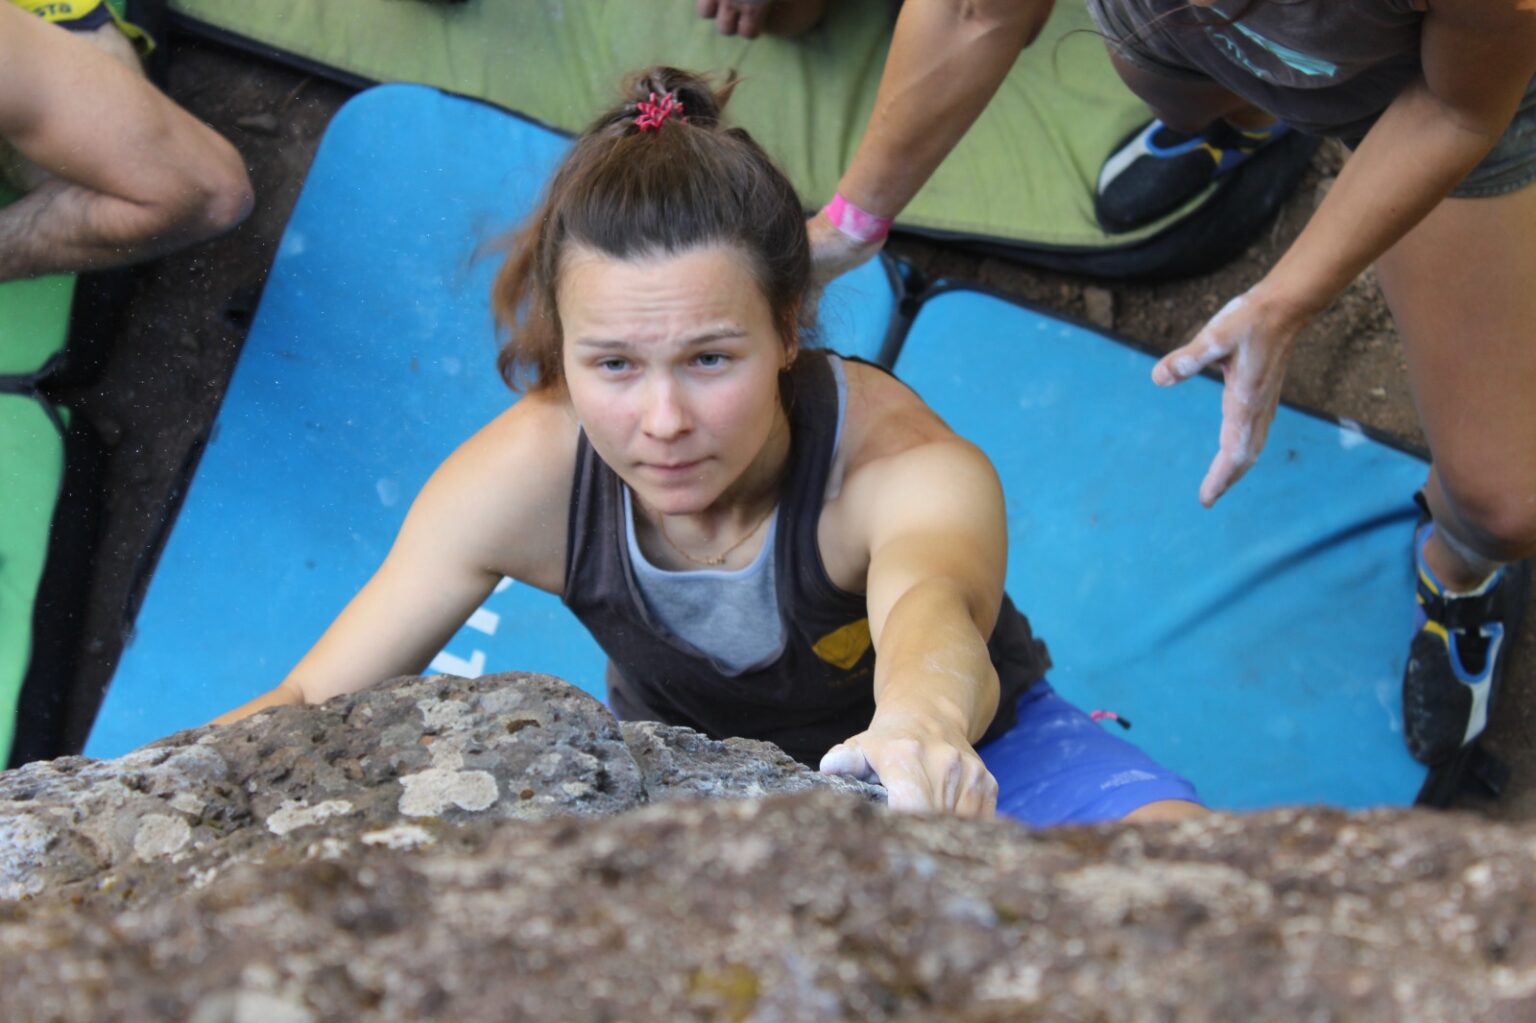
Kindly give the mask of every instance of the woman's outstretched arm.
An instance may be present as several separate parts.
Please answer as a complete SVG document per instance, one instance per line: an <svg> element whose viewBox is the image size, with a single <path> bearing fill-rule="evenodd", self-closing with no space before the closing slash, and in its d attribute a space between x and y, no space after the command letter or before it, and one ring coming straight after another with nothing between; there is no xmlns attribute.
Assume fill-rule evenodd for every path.
<svg viewBox="0 0 1536 1023"><path fill-rule="evenodd" d="M999 681L986 646L1001 604L1006 563L1006 526L1002 491L992 465L975 446L954 437L917 446L867 466L849 481L846 495L867 526L870 554L867 591L870 626L876 649L875 713L868 729L829 751L821 767L830 773L877 774L897 809L949 812L965 816L991 816L995 810L998 786L972 747L992 722L999 701Z"/></svg>
<svg viewBox="0 0 1536 1023"><path fill-rule="evenodd" d="M275 705L320 703L396 676L421 672L505 574L542 589L558 591L563 580L566 514L574 462L575 424L563 402L528 396L464 444L433 474L414 502L392 548L379 569L281 683L263 695L215 719L214 724L226 724Z"/></svg>
<svg viewBox="0 0 1536 1023"><path fill-rule="evenodd" d="M1318 211L1285 255L1253 289L1229 303L1188 344L1168 354L1153 369L1153 380L1164 387L1179 383L1215 364L1225 376L1219 450L1200 489L1200 500L1209 507L1247 471L1261 451L1278 402L1286 365L1299 331L1363 271L1425 217L1477 165L1507 128L1536 69L1536 7L1527 0L1432 0L1421 31L1422 76L1394 99L1350 158Z"/></svg>

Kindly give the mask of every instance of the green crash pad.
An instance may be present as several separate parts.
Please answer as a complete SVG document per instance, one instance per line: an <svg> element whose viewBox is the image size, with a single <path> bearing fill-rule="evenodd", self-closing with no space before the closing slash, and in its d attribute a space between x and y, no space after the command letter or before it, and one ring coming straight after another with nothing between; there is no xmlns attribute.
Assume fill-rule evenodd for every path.
<svg viewBox="0 0 1536 1023"><path fill-rule="evenodd" d="M618 99L618 79L630 71L659 64L741 76L728 110L732 122L748 128L784 168L810 209L829 200L859 140L875 98L898 6L890 0L841 0L831 5L824 23L798 39L722 37L696 13L693 0L526 0L446 4L409 0L169 0L177 22L311 67L338 70L358 81L413 81L492 101L562 131L577 132ZM1171 217L1135 233L1107 237L1093 220L1091 194L1100 164L1122 138L1150 115L1119 81L1082 3L1059 3L1038 41L1023 54L991 105L897 222L900 229L1001 249L1026 260L1110 275L1167 274L1204 269L1237 251L1222 240L1254 231L1294 183L1312 148L1299 136L1286 152L1267 153ZM1268 181L1195 233L1126 262L1072 263L1067 255L1132 250L1236 187L1236 179Z"/></svg>
<svg viewBox="0 0 1536 1023"><path fill-rule="evenodd" d="M23 694L35 676L37 606L41 595L66 473L67 410L51 406L37 389L67 342L75 279L72 274L0 283L0 767L5 765L12 748ZM0 207L10 203L16 194L0 185Z"/></svg>
<svg viewBox="0 0 1536 1023"><path fill-rule="evenodd" d="M32 663L34 611L48 553L49 538L64 475L64 439L43 403L28 394L0 393L0 765L4 764L10 752L21 693Z"/></svg>
<svg viewBox="0 0 1536 1023"><path fill-rule="evenodd" d="M73 275L51 275L46 277L0 283L0 378L30 376L42 371L50 359L64 348L67 338L70 311L74 293L75 279ZM0 208L15 199L15 193L0 183Z"/></svg>

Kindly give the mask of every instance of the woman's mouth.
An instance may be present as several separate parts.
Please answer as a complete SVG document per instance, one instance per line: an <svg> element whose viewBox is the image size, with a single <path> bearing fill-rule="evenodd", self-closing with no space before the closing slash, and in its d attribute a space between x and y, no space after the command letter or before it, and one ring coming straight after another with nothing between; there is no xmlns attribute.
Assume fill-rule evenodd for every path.
<svg viewBox="0 0 1536 1023"><path fill-rule="evenodd" d="M692 461L667 463L661 462L642 463L642 468L659 477L670 479L686 477L694 473L703 465L704 459L697 459Z"/></svg>

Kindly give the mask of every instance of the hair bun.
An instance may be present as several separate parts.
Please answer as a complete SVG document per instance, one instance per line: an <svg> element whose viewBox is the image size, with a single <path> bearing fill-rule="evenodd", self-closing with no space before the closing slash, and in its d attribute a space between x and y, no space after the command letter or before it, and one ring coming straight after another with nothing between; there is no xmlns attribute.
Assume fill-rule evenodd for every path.
<svg viewBox="0 0 1536 1023"><path fill-rule="evenodd" d="M714 127L719 123L722 109L735 85L734 77L721 89L715 90L705 76L667 66L657 66L636 74L627 82L625 90L631 104L648 100L653 93L659 96L672 92L681 104L689 123L698 127Z"/></svg>

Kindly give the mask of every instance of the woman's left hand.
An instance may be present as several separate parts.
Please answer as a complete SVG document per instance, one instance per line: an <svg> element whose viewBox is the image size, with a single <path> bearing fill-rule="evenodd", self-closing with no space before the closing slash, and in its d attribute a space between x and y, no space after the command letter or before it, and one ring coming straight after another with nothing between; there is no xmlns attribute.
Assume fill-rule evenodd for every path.
<svg viewBox="0 0 1536 1023"><path fill-rule="evenodd" d="M845 775L881 783L887 790L889 807L900 811L949 813L961 817L990 818L995 815L998 792L997 782L962 734L946 735L943 729L916 722L882 722L877 719L869 729L829 749L819 765L822 773Z"/></svg>
<svg viewBox="0 0 1536 1023"><path fill-rule="evenodd" d="M1152 379L1164 388L1183 382L1213 364L1222 371L1224 382L1219 449L1200 487L1199 500L1210 508L1253 464L1263 447L1278 403L1287 364L1298 333L1311 316L1268 296L1261 284L1228 302L1189 343L1169 353L1153 367Z"/></svg>

